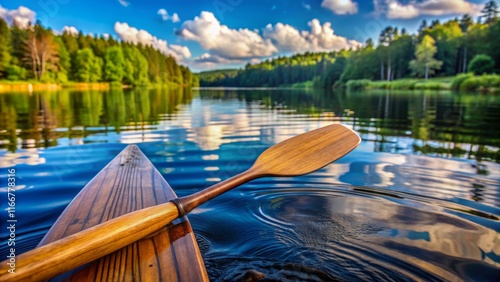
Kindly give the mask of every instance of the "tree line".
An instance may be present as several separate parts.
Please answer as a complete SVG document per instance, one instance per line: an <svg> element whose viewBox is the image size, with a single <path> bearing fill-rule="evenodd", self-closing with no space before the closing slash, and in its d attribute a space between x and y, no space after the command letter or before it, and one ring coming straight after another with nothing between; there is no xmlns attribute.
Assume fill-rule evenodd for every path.
<svg viewBox="0 0 500 282"><path fill-rule="evenodd" d="M107 82L131 85L135 86L152 84L173 84L183 86L197 85L197 79L187 67L178 64L173 57L165 54L149 45L135 44L117 41L111 37L85 35L81 32L75 35L66 31L59 35L54 33L51 29L43 27L39 22L24 28L15 22L10 27L5 20L0 17L0 79L16 81L33 80L50 83L65 83L69 81L82 82Z"/></svg>
<svg viewBox="0 0 500 282"><path fill-rule="evenodd" d="M390 26L381 31L377 47L372 39L368 39L362 48L328 52L296 54L290 57L280 57L266 60L257 64L247 64L244 69L236 71L215 71L198 74L201 86L215 86L268 87L287 86L302 82L311 81L315 87L328 88L345 85L346 81L364 79L390 81L403 78L427 78L433 76L452 76L470 71L479 74L500 72L500 22L497 18L498 8L495 1L488 1L482 10L482 14L476 22L468 14L442 23L438 20L433 20L430 24L424 19L416 34L408 34L406 30Z"/></svg>

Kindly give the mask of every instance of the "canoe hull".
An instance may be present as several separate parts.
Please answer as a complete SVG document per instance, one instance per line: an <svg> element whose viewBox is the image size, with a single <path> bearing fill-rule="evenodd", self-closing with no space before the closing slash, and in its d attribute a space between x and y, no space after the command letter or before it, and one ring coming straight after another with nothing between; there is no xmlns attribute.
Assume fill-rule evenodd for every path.
<svg viewBox="0 0 500 282"><path fill-rule="evenodd" d="M68 206L39 244L41 246L124 214L144 208L168 202L176 197L175 193L161 175L136 145L129 145L96 176L82 190ZM193 232L187 217L182 217L160 230L115 252L54 279L54 281L60 280L81 281L208 281L206 270Z"/></svg>

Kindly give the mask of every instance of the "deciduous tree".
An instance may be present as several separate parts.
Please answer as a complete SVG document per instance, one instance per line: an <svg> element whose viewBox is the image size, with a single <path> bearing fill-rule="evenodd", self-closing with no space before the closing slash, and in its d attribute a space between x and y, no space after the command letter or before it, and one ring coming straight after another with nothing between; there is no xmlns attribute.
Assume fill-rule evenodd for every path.
<svg viewBox="0 0 500 282"><path fill-rule="evenodd" d="M431 36L427 35L422 38L422 41L418 44L416 48L415 55L416 59L410 61L410 67L417 76L424 76L427 80L430 75L434 74L435 70L439 70L442 66L442 62L435 59L434 57L437 51L435 44L435 40Z"/></svg>
<svg viewBox="0 0 500 282"><path fill-rule="evenodd" d="M48 70L57 70L59 61L58 45L53 40L54 34L49 30L45 30L39 22L28 31L28 38L24 43L25 59L27 63L31 68L35 79L42 79L47 71Z"/></svg>
<svg viewBox="0 0 500 282"><path fill-rule="evenodd" d="M493 72L495 66L495 62L493 60L490 56L483 54L479 54L481 55L476 55L471 61L469 64L468 69L469 72L473 72L478 75L480 75L485 73L489 73Z"/></svg>
<svg viewBox="0 0 500 282"><path fill-rule="evenodd" d="M122 48L118 46L114 46L107 49L104 56L104 80L112 82L121 82L124 76L124 72L125 60L123 55Z"/></svg>
<svg viewBox="0 0 500 282"><path fill-rule="evenodd" d="M86 82L96 82L100 80L102 71L101 72L102 66L102 60L94 55L93 51L89 48L85 48L76 52L74 63L74 69L75 77L77 81Z"/></svg>

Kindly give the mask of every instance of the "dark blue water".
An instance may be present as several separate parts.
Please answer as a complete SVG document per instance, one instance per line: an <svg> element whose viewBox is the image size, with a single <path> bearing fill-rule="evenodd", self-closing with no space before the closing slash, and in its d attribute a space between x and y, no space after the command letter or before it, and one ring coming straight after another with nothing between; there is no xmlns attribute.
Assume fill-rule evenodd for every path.
<svg viewBox="0 0 500 282"><path fill-rule="evenodd" d="M18 254L35 247L68 203L89 180L128 144L136 143L163 175L180 197L191 194L249 168L258 155L271 145L301 133L333 123L341 123L357 131L363 140L358 148L336 162L310 175L290 178L265 178L252 181L197 208L188 216L194 228L211 280L239 280L250 270L261 272L270 280L299 281L419 281L497 281L500 276L500 195L499 134L493 122L499 122L500 99L489 96L473 97L439 93L398 93L310 94L297 91L239 91L201 90L178 99L178 93L93 93L1 94L0 113L15 113L15 119L0 121L4 149L0 150L0 200L2 226L7 223L7 169L16 169L16 250ZM6 258L8 232L2 227L0 244L1 258Z"/></svg>

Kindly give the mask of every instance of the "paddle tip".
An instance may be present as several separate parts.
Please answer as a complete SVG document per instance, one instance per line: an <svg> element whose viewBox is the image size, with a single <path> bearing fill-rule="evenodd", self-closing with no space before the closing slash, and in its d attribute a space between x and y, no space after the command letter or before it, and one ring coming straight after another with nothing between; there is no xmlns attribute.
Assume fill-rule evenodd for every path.
<svg viewBox="0 0 500 282"><path fill-rule="evenodd" d="M353 150L360 144L361 139L355 131L341 124L334 124L315 129L288 139L269 148L261 154L252 168L255 172L263 175L276 176L296 176L310 173L323 167L337 160Z"/></svg>

